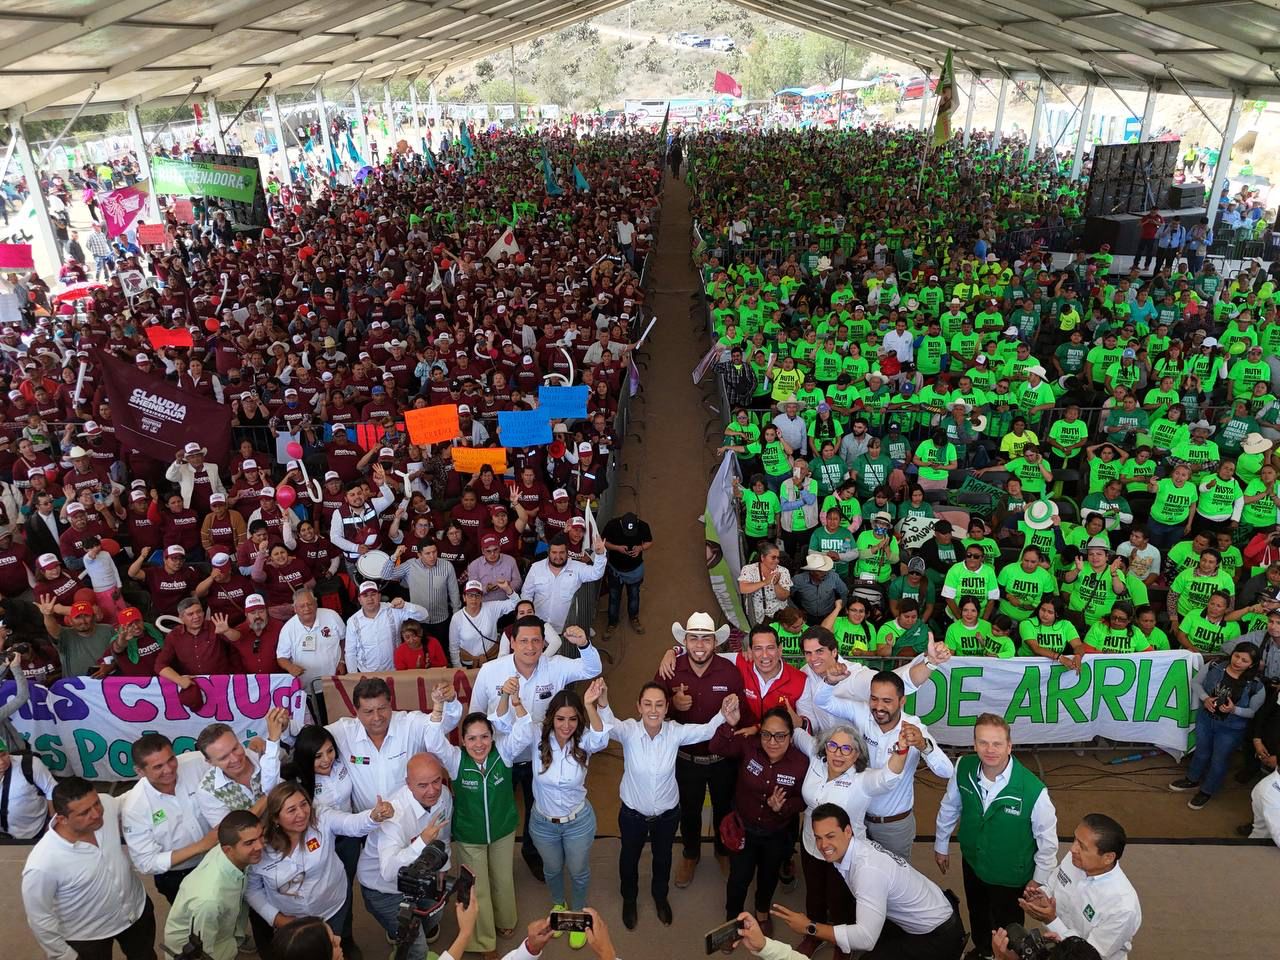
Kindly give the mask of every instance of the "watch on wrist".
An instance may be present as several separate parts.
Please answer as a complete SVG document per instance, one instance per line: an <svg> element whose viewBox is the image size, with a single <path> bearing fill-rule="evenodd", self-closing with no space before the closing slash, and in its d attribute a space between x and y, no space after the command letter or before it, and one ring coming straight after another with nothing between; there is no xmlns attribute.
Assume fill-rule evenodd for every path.
<svg viewBox="0 0 1280 960"><path fill-rule="evenodd" d="M816 937L818 932L816 923L811 922L807 924L805 930L806 934L811 937Z"/></svg>

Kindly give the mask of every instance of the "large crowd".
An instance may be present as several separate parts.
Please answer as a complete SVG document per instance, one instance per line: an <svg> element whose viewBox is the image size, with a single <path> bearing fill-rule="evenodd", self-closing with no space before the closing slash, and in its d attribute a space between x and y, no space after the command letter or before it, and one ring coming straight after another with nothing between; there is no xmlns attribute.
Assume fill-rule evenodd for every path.
<svg viewBox="0 0 1280 960"><path fill-rule="evenodd" d="M973 751L953 761L904 703L951 656L1039 656L1078 671L1082 656L1179 647L1229 656L1199 674L1198 750L1181 788L1207 803L1249 729L1258 764L1276 778L1280 547L1270 368L1256 359L1278 322L1267 276L1214 279L1210 268L1111 277L1105 249L1055 272L1045 250L1007 250L1011 228L1060 229L1075 186L1015 149L948 146L920 170L911 133L873 131L676 136L666 157L652 131L579 138L570 132L449 134L431 158L395 153L364 178L305 170L269 191L271 228L239 233L221 213L196 226L169 221L173 247L112 264L156 278L141 294L127 296L118 277L71 307L35 274L6 280L23 316L0 331L7 395L0 438L0 631L15 683L3 717L60 677L162 677L192 712L206 702L205 675L290 673L310 695L306 714L275 708L249 743L218 721L186 745L154 731L131 744L135 785L116 797L73 775L57 778L8 721L0 735L0 832L35 844L22 871L26 919L46 957L144 959L198 937L209 957L230 960L250 942L264 959L351 958L384 948L354 937L354 892L403 957L422 960L452 913L457 937L444 955L527 960L556 939L614 960L609 924L674 923L671 889L691 886L703 855L702 816L708 793L729 938L759 956L956 958L1018 956L1026 916L1096 957L1126 958L1142 917L1121 863L1126 831L1105 813L1085 816L1059 859L1057 815L1045 785L1014 757L1010 726L994 713L977 718ZM666 159L677 171L688 154L709 309L724 355L715 365L734 410L720 446L740 460L743 533L752 555L738 583L753 623L734 653L711 615L688 615L634 705L611 703L598 642L637 632L649 526L632 513L596 521L646 308L640 270L653 244ZM117 439L100 363L107 354L231 410L231 455L210 457L211 438L190 439L165 463ZM621 758L617 919L592 908L590 758L614 743ZM587 416L555 421L551 443L506 447L507 469L455 470L455 450L502 445L498 413L535 409L546 382L587 386ZM968 906L911 865L920 764L947 785L934 828L935 867L947 875L954 848ZM466 705L451 682L432 685L430 711L396 709L393 671L446 666L476 671ZM406 411L456 405L460 435L428 446L409 441ZM517 937L516 848L550 909ZM366 673L349 687L350 716L325 717L325 678ZM603 638L574 603L602 580L610 599ZM946 520L964 481L995 510ZM190 331L192 347L151 347L155 327ZM1275 803L1258 805L1254 836L1280 833ZM475 884L447 907L441 871ZM170 905L161 930L143 876ZM802 881L803 911L774 901ZM649 898L640 899L640 866L648 847Z"/></svg>

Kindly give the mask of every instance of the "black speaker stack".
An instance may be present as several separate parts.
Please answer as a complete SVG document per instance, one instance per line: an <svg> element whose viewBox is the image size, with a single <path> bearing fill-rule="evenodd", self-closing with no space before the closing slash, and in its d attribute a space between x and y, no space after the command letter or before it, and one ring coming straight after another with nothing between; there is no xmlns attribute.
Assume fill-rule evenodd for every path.
<svg viewBox="0 0 1280 960"><path fill-rule="evenodd" d="M1090 216L1106 216L1144 213L1154 208L1181 207L1172 202L1170 194L1174 172L1179 154L1180 140L1152 141L1098 146L1094 148L1085 212Z"/></svg>

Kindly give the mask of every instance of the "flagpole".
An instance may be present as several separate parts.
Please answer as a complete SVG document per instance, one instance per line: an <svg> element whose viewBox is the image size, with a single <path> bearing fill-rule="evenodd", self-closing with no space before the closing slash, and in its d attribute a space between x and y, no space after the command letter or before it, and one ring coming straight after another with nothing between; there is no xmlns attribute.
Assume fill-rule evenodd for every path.
<svg viewBox="0 0 1280 960"><path fill-rule="evenodd" d="M845 40L842 54L841 67L841 80L839 96L836 130L839 131L842 120L844 104L843 98L845 81L845 74L847 55L848 41Z"/></svg>
<svg viewBox="0 0 1280 960"><path fill-rule="evenodd" d="M926 127L927 135L924 142L924 146L917 183L916 198L918 203L922 189L923 174L932 145L941 99L935 95L934 102L933 120ZM930 76L926 72L925 81L926 92L930 82ZM941 75L939 81L941 84Z"/></svg>

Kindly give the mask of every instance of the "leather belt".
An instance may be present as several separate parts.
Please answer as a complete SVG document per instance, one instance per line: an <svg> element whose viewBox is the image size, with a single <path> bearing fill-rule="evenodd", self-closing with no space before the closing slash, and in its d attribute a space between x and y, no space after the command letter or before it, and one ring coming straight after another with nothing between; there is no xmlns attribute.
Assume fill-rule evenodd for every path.
<svg viewBox="0 0 1280 960"><path fill-rule="evenodd" d="M913 814L912 808L898 814L885 817L881 817L870 815L864 815L865 822L873 824L885 824L897 822L904 820Z"/></svg>
<svg viewBox="0 0 1280 960"><path fill-rule="evenodd" d="M588 809L588 805L585 801L568 815L561 817L556 817L544 816L551 824L562 824L572 822L581 815Z"/></svg>
<svg viewBox="0 0 1280 960"><path fill-rule="evenodd" d="M690 754L686 751L678 751L677 755L679 759L701 765L707 765L718 762L725 758L715 754L697 755Z"/></svg>

